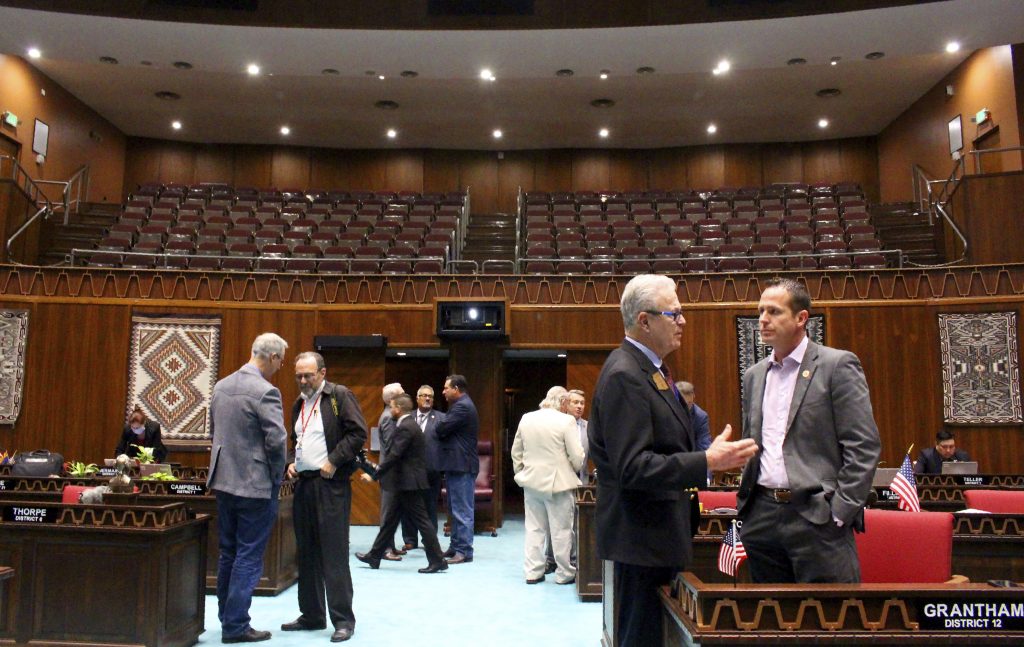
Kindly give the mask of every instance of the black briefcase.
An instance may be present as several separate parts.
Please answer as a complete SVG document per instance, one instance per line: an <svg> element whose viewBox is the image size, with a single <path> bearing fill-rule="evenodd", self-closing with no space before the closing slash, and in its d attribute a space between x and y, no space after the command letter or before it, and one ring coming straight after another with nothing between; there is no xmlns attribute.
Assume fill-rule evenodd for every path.
<svg viewBox="0 0 1024 647"><path fill-rule="evenodd" d="M41 477L58 476L62 475L64 459L61 454L44 450L34 450L36 451L19 453L12 459L11 476Z"/></svg>

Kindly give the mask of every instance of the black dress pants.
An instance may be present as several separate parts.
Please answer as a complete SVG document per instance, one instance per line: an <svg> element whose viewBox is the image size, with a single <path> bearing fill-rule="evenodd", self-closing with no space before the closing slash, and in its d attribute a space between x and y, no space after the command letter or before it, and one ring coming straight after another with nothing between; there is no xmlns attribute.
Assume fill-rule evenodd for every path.
<svg viewBox="0 0 1024 647"><path fill-rule="evenodd" d="M351 489L348 479L329 480L316 476L303 476L296 483L293 508L298 568L298 601L303 620L310 624L324 623L328 617L336 629L344 627L355 629L355 619L352 607L353 589L349 563L349 529L351 502Z"/></svg>
<svg viewBox="0 0 1024 647"><path fill-rule="evenodd" d="M436 537L437 525L437 502L440 496L441 488L441 472L427 471L429 488L420 491L428 517L431 521ZM403 514L401 521L402 536L404 543L413 546L417 546L417 529L409 514Z"/></svg>
<svg viewBox="0 0 1024 647"><path fill-rule="evenodd" d="M386 510L382 518L379 532L370 550L369 555L378 558L382 557L389 544L392 540L403 516L407 515L412 521L416 529L423 536L423 545L427 555L429 564L435 564L444 560L437 536L425 509L421 490L408 490L390 492L395 503Z"/></svg>
<svg viewBox="0 0 1024 647"><path fill-rule="evenodd" d="M669 584L673 577L684 567L650 567L614 562L614 590L615 602L618 608L616 615L616 634L619 647L653 647L663 644L663 624L661 607L658 591L659 587Z"/></svg>

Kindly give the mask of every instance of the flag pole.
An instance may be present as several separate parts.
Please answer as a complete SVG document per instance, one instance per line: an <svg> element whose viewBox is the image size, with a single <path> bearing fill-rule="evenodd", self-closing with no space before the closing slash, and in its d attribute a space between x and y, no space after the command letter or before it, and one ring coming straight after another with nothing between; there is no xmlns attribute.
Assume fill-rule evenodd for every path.
<svg viewBox="0 0 1024 647"><path fill-rule="evenodd" d="M736 563L735 550L736 545L739 540L737 525L737 521L734 517L731 522L732 526L734 551L732 559L733 563L733 583L734 589L738 588L738 564Z"/></svg>
<svg viewBox="0 0 1024 647"><path fill-rule="evenodd" d="M913 449L914 445L914 443L913 443L908 447L907 454L909 456Z"/></svg>

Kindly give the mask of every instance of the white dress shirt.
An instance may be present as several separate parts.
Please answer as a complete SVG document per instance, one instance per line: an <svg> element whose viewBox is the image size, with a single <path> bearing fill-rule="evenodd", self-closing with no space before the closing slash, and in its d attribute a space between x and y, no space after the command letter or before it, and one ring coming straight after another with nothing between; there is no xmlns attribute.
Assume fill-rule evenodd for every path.
<svg viewBox="0 0 1024 647"><path fill-rule="evenodd" d="M319 389L309 397L301 395L303 402L300 408L300 415L295 423L296 445L296 471L319 470L329 460L321 411L323 382Z"/></svg>

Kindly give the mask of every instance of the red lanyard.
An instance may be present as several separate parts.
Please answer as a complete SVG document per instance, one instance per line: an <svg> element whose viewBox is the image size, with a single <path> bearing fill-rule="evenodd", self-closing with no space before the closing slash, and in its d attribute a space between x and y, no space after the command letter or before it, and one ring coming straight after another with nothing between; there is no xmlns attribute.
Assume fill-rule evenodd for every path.
<svg viewBox="0 0 1024 647"><path fill-rule="evenodd" d="M318 395L311 408L311 412L308 418L304 415L306 401L304 401L300 412L301 434L303 437L308 424L314 416L318 402L320 401L322 394Z"/></svg>

